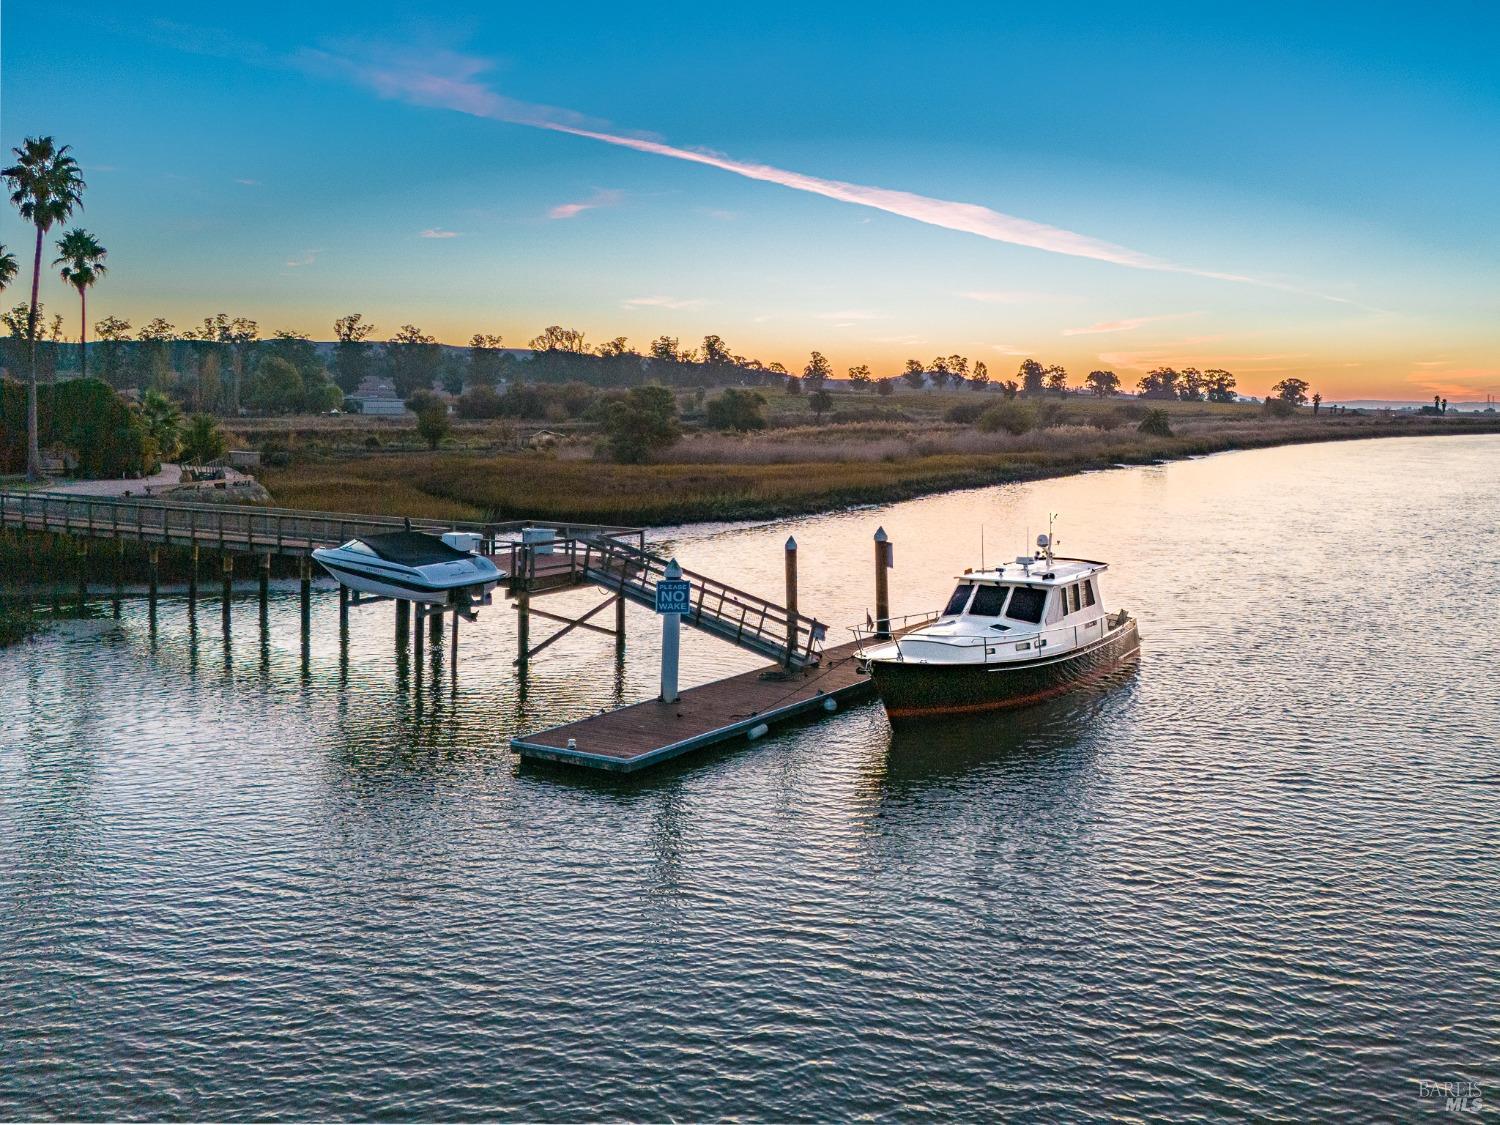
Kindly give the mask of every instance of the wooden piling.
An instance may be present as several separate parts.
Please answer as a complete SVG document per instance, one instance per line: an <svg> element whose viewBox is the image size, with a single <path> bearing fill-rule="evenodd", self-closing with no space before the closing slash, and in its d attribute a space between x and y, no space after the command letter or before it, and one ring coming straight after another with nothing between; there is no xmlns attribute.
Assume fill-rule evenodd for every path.
<svg viewBox="0 0 1500 1125"><path fill-rule="evenodd" d="M427 611L426 607L420 603L415 603L414 655L418 669L418 683L420 684L421 671L424 655L426 631L423 627L423 619Z"/></svg>
<svg viewBox="0 0 1500 1125"><path fill-rule="evenodd" d="M347 644L347 639L349 619L349 589L340 582L339 589L339 625L341 641Z"/></svg>
<svg viewBox="0 0 1500 1125"><path fill-rule="evenodd" d="M453 618L450 641L450 673L456 683L460 616L456 609ZM437 634L437 640L441 639L440 634Z"/></svg>
<svg viewBox="0 0 1500 1125"><path fill-rule="evenodd" d="M436 612L428 611L429 621L430 638L436 646L442 641L444 627L443 620L444 615L441 609Z"/></svg>
<svg viewBox="0 0 1500 1125"><path fill-rule="evenodd" d="M233 553L225 552L222 556L222 616L227 624L230 617L231 607L234 560Z"/></svg>
<svg viewBox="0 0 1500 1125"><path fill-rule="evenodd" d="M785 546L785 581L786 593L785 606L787 621L787 631L785 667L791 668L798 649L798 589L797 566L797 544L794 537L789 537Z"/></svg>
<svg viewBox="0 0 1500 1125"><path fill-rule="evenodd" d="M312 573L310 556L302 556L300 560L299 590L300 608L300 622L301 634L305 641L310 635L310 605ZM269 570L269 556L267 556L267 573Z"/></svg>
<svg viewBox="0 0 1500 1125"><path fill-rule="evenodd" d="M196 543L191 546L191 556L188 577L188 599L190 606L197 600L199 557L199 547Z"/></svg>
<svg viewBox="0 0 1500 1125"><path fill-rule="evenodd" d="M890 622L888 576L887 572L891 565L892 553L888 535L881 526L874 535L875 551L875 629L878 637L889 637Z"/></svg>
<svg viewBox="0 0 1500 1125"><path fill-rule="evenodd" d="M112 608L113 616L118 619L121 615L121 608L125 545L124 538L117 540L117 552L114 566Z"/></svg>
<svg viewBox="0 0 1500 1125"><path fill-rule="evenodd" d="M81 614L86 603L88 594L88 546L87 541L80 541L78 553L76 557L77 607Z"/></svg>
<svg viewBox="0 0 1500 1125"><path fill-rule="evenodd" d="M261 609L264 614L268 607L269 581L271 566L271 556L269 552L260 557L258 572L258 595Z"/></svg>
<svg viewBox="0 0 1500 1125"><path fill-rule="evenodd" d="M617 650L623 650L625 646L625 600L623 596L617 595L615 601L615 642Z"/></svg>
<svg viewBox="0 0 1500 1125"><path fill-rule="evenodd" d="M411 615L411 602L399 599L395 603L395 624L396 644L399 650L406 651L408 644Z"/></svg>
<svg viewBox="0 0 1500 1125"><path fill-rule="evenodd" d="M154 616L158 598L159 576L159 548L153 546L148 549L148 578L149 604L151 612Z"/></svg>
<svg viewBox="0 0 1500 1125"><path fill-rule="evenodd" d="M529 643L530 595L523 587L517 594L515 599L517 612L518 648L517 666L525 670L529 665L530 647Z"/></svg>

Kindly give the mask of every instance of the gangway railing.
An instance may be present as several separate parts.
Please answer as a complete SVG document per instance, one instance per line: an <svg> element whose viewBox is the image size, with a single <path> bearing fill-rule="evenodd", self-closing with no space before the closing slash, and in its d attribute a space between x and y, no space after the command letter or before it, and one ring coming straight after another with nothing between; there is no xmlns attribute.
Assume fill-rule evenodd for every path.
<svg viewBox="0 0 1500 1125"><path fill-rule="evenodd" d="M818 664L827 630L818 620L799 614L793 620L785 607L702 574L684 569L680 576L692 585L690 611L683 615L683 623L794 668ZM578 542L583 554L577 563L587 579L638 604L655 607L655 584L665 576L670 561L614 537L588 536Z"/></svg>

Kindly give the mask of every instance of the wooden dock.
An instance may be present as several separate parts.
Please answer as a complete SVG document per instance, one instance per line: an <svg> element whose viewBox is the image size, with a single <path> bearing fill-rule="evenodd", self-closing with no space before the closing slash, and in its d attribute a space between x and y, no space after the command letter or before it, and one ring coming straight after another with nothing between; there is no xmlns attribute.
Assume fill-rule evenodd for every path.
<svg viewBox="0 0 1500 1125"><path fill-rule="evenodd" d="M524 759L536 759L628 773L707 746L766 733L762 729L795 718L837 709L839 704L873 694L873 685L854 660L855 642L825 650L818 664L786 673L775 665L683 691L675 704L647 701L512 739L510 747Z"/></svg>

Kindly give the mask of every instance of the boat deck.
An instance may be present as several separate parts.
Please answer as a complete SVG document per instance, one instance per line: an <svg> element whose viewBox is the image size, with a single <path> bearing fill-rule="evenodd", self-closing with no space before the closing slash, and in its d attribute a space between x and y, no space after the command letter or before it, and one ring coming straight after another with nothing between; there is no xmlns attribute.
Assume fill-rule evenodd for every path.
<svg viewBox="0 0 1500 1125"><path fill-rule="evenodd" d="M763 724L768 727L800 715L820 714L837 708L839 703L873 695L873 684L854 659L856 641L826 651L818 665L784 674L773 665L683 691L675 704L646 701L512 739L511 748L524 759L537 759L627 773L714 744L752 735Z"/></svg>

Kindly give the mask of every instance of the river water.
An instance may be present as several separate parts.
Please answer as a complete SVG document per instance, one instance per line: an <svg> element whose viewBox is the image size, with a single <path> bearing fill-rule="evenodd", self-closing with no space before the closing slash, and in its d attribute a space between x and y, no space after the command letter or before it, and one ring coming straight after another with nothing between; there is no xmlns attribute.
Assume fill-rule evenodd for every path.
<svg viewBox="0 0 1500 1125"><path fill-rule="evenodd" d="M397 668L389 605L354 610L347 658L341 654L333 592L314 595L312 642L303 663L294 588L277 590L263 630L253 591L235 600L227 637L216 602L163 597L153 625L140 599L0 656L0 1118L912 1118L1408 1118L1438 1107L1419 1083L1477 1081L1489 1105L1500 1099L1500 711L1494 684L1500 660L1500 437L1443 437L1281 448L974 491L772 524L682 528L655 537L691 568L776 596L787 535L800 542L802 605L839 627L862 618L872 599L871 533L882 524L894 539L893 612L932 608L965 565L1013 555L1055 514L1063 552L1111 561L1105 600L1139 616L1140 664L1092 690L1006 715L892 734L877 703L629 779L518 766L506 746L513 733L655 693L657 620L632 608L624 660L608 638L577 631L539 657L523 688L514 675L514 614L500 602L463 631L456 687L439 650L421 670ZM699 682L758 663L717 641L685 637L684 682ZM579 590L541 604L586 609L599 595Z"/></svg>

